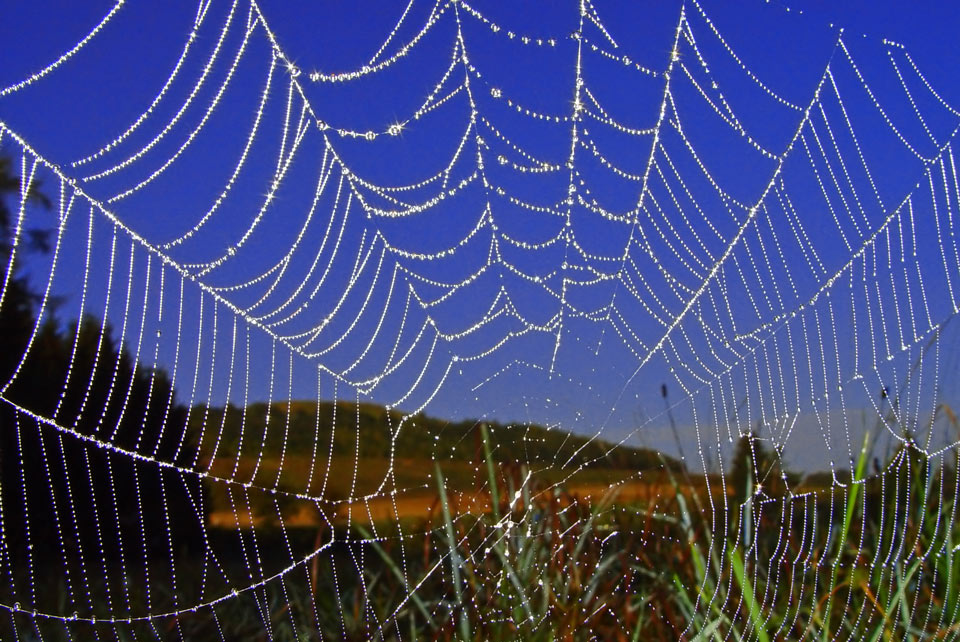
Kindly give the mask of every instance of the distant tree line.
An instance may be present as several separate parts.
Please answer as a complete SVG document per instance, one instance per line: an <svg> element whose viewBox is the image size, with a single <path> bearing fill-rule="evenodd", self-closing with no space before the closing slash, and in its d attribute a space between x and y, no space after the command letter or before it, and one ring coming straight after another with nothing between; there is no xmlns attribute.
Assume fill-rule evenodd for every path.
<svg viewBox="0 0 960 642"><path fill-rule="evenodd" d="M371 403L339 402L282 401L269 404L253 403L244 408L230 405L217 407L198 406L190 412L190 441L199 445L202 460L218 457L251 457L308 454L315 452L323 458L332 451L333 456L358 457L394 457L415 459L464 460L480 457L480 420L468 419L454 422L418 413L403 420L405 413ZM620 445L533 424L506 424L486 420L493 448L492 457L502 463L537 463L558 466L641 470L668 467L679 471L683 464L654 450Z"/></svg>

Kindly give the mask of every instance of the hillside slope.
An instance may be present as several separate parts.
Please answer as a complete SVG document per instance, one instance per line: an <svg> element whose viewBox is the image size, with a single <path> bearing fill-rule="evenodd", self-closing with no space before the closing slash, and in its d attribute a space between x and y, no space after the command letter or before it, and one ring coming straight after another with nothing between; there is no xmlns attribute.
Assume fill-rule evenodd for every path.
<svg viewBox="0 0 960 642"><path fill-rule="evenodd" d="M189 429L190 441L199 447L202 459L237 457L317 456L322 457L429 459L465 461L482 459L480 421L470 419L455 422L420 414L412 415L400 426L405 413L374 404L343 401L284 401L271 404L253 403L244 408L195 406L190 412ZM659 469L665 465L677 471L683 467L679 461L649 449L615 445L610 442L533 424L506 424L485 421L490 434L494 460L503 463L537 464L548 467L575 468L581 467L636 470Z"/></svg>

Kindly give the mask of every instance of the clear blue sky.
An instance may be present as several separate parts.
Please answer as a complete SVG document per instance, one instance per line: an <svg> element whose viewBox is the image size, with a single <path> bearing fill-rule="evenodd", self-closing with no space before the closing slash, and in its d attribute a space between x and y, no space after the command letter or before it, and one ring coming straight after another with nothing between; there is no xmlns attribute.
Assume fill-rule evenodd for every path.
<svg viewBox="0 0 960 642"><path fill-rule="evenodd" d="M373 377L395 344L413 347L409 363L371 397L380 402L402 399L404 409L425 403L449 367L449 376L426 411L448 417L485 416L553 423L676 450L662 415L661 383L668 383L688 458L696 452L696 426L716 444L763 416L794 466L843 464L858 430L875 422L870 393L851 393L843 408L823 400L824 389L854 381L868 369L878 381L902 379L920 348L891 345L895 356L881 373L861 355L866 312L903 327L912 304L891 301L914 282L892 285L878 302L804 305L923 177L924 165L895 136L836 44L838 32L897 130L931 157L958 125L885 38L903 45L932 87L951 105L960 105L960 14L949 2L596 2L589 11L609 30L610 39L588 18L582 31L585 44L569 36L579 28L578 2L471 3L500 29L459 8L469 73L458 48L453 4L396 65L345 83L311 82L308 76L361 70L394 28L406 2L262 2L259 7L298 77L315 117L333 129L308 128L275 199L247 241L243 236L268 191L276 168L290 77L282 66L274 77L259 130L243 170L219 212L197 234L167 250L182 265L227 257L223 265L197 277L209 286L230 286L261 275L295 244L317 186L326 144L359 179L381 186L405 185L429 178L457 157L448 176L451 188L477 171L478 135L490 189L476 181L427 211L400 219L365 214L359 206L331 269L329 288L286 331L309 328L324 319L376 231L396 250L432 254L456 247L452 255L428 262L386 252L383 276L362 272L352 294L309 352L353 327L346 340L318 359L340 372L363 353L367 360L352 372ZM198 10L190 3L127 2L86 47L44 78L0 99L0 118L67 174L83 180L131 156L163 131L203 76L204 65L217 43L232 3L214 0L198 29L180 76L141 127L121 145L89 163L70 165L118 137L154 100L181 54ZM138 184L189 141L189 145L162 176L109 206L127 224L156 246L189 232L228 182L252 128L271 59L271 45L259 27L240 45L250 5L239 2L210 75L171 132L135 162L105 177L82 181L83 189L104 202ZM858 163L858 150L843 139L829 163L818 160L818 176L798 143L781 170L791 205L767 190L776 165L713 109L734 114L752 142L778 156L791 140L829 61L883 206L867 197L870 181L847 166L863 210L849 191L833 194L828 207L816 179L842 181L843 163ZM111 2L18 2L4 9L0 87L7 87L39 71L85 36L113 6ZM651 134L629 135L593 116L559 123L520 115L507 102L567 119L573 112L578 47L581 51L582 102L594 113L635 129L655 127L682 5L688 29L676 52L711 102L676 65L672 78L672 100L655 156L659 170L670 172L669 156L700 206L671 209L678 181L655 176L650 187L648 224L640 230L605 219L589 206L562 204L572 182L579 196L615 212L628 212L638 201L639 183L612 172L588 146L629 174L643 176L652 146ZM562 240L533 251L499 240L503 260L430 310L438 328L447 334L469 329L490 311L503 313L479 331L441 343L431 357L429 341L415 345L410 326L424 320L422 309L404 327L403 299L392 300L379 324L396 263L413 273L396 287L405 295L408 281L422 298L433 299L447 291L426 282L469 280L489 258L491 238L501 234L535 245L561 235ZM791 430L776 422L788 403L779 375L760 376L717 345L755 329L771 349L767 358L803 361L796 351L809 342L822 346L795 375L818 382L795 394L804 411ZM296 290L325 239L341 225L336 215L328 231L338 171L319 201L318 210L289 262L288 274L262 308ZM677 119L714 180L735 200L777 210L761 216L688 312L685 307L747 218L746 208L728 210L668 121ZM951 314L939 252L909 262L929 267L924 276L934 322ZM378 60L389 59L425 22L434 3L416 1ZM789 341L782 314L801 306L837 338L803 336L793 321ZM262 337L252 342L260 364L251 374L249 398L267 398L270 356ZM438 100L470 78L471 96L463 89L421 118L407 122L452 64L450 77L437 92ZM918 247L936 249L949 237L932 219L918 226ZM859 296L878 260L870 251L841 299ZM230 83L194 140L191 136L223 83L236 53L245 46ZM81 272L62 272L55 283L75 307ZM786 242L779 258L771 242L804 234L795 231L791 210L804 222L808 245ZM315 379L280 376L298 397L315 395ZM400 136L381 135L371 142L335 130L384 132L391 124L406 123ZM561 168L543 173L523 173L524 152ZM824 98L829 125L842 133L840 102ZM578 318L615 300L618 319ZM507 196L553 207L560 216L519 208ZM67 244L63 261L82 266L84 243ZM574 124L582 142L575 152L575 179L566 167ZM572 253L563 232L567 220L578 244L595 259ZM562 309L561 331L525 332L530 325L549 324ZM259 297L245 290L224 295L243 308ZM436 195L435 183L409 193L411 203ZM633 276L591 283L591 270ZM371 204L390 209L389 201L358 187ZM763 347L751 337L738 339L741 353ZM887 54L889 50L911 93L908 100ZM928 214L930 197L916 199L918 219ZM98 246L95 263L107 264L109 246ZM544 277L537 285L503 266ZM172 360L172 343L159 347L159 361ZM806 272L814 249L825 267ZM499 345L488 357L449 364ZM620 260L625 243L636 242L629 261ZM404 391L423 372L423 382L408 398ZM649 278L649 295L629 295ZM930 388L916 391L913 403L928 399ZM470 130L471 97L479 118ZM829 152L827 127L816 130ZM522 44L522 36L555 44ZM722 45L715 27L744 66ZM675 314L684 322L665 332Z"/></svg>

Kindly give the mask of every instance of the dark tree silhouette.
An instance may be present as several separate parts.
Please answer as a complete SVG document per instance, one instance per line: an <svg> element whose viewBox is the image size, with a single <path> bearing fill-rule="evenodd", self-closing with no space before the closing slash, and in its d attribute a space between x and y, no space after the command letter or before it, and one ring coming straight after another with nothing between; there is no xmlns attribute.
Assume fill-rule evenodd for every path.
<svg viewBox="0 0 960 642"><path fill-rule="evenodd" d="M736 502L741 503L747 499L748 491L756 492L758 487L768 496L781 496L785 490L783 471L779 457L754 431L743 435L738 439L734 450L728 479Z"/></svg>
<svg viewBox="0 0 960 642"><path fill-rule="evenodd" d="M18 259L10 264L16 213L10 204L20 207L21 180L9 159L0 158L0 284L7 284L0 312L0 388L6 386L0 406L0 532L5 548L0 575L10 574L10 581L0 582L0 599L21 596L31 575L38 582L80 577L90 569L100 569L87 581L109 584L119 596L133 568L193 552L203 543L204 489L198 477L146 459L174 462L187 417L186 408L177 402L172 383L164 370L142 368L115 338L109 325L89 317L63 327L51 314L38 319L39 296L33 291ZM17 246L17 253L48 253L45 230L30 230ZM28 187L29 207L50 206L37 183ZM177 463L188 467L193 458L189 444L180 450ZM36 607L58 611L63 607L38 596Z"/></svg>

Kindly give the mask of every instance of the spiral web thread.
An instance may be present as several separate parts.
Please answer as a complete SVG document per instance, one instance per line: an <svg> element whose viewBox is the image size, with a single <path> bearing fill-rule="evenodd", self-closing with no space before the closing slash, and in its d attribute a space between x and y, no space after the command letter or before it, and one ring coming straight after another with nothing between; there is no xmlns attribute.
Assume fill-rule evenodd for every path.
<svg viewBox="0 0 960 642"><path fill-rule="evenodd" d="M0 140L24 181L40 183L53 199L52 251L28 260L41 291L35 323L0 394L13 420L2 427L15 437L0 513L0 592L10 637L191 637L184 628L199 614L217 623L242 602L267 634L319 635L316 622L331 610L344 636L361 619L367 635L406 638L405 617L441 617L460 608L465 567L499 557L498 547L532 528L536 497L553 497L585 464L568 451L544 464L515 455L516 463L559 471L561 481L535 487L521 474L496 521L464 511L416 527L401 519L405 499L435 489L434 482L410 487L395 453L407 427L462 380L481 416L523 415L532 424L585 399L608 408L606 416L577 412L561 426L622 446L677 414L713 533L737 532L739 541L715 540L721 567L737 565L725 546L745 549L756 598L724 598L719 585L688 586L701 613L716 610L747 620L746 637L764 638L759 621L783 638L823 594L822 570L853 565L873 590L911 580L918 564L953 568L956 478L941 472L956 462L958 437L948 394L957 363L946 337L958 308L960 187L953 150L960 113L937 92L903 46L873 42L886 58L861 63L841 29L803 101L782 95L740 56L696 0L678 5L670 50L663 60L635 61L599 5L581 0L570 8L578 27L569 34L522 34L465 0L440 0L426 10L411 1L368 64L347 73L306 72L290 59L257 1L201 2L169 76L145 110L98 149L70 162L49 161L8 123L0 123ZM134 203L166 198L176 169L228 108L233 84L254 79L238 156L219 159L213 200L160 235L139 230ZM406 62L440 40L448 57L419 103L376 130L327 121L313 90L419 73ZM27 372L44 347L44 321L67 289L58 317L107 320L139 371L111 359L83 361L77 338L51 403L29 404ZM816 489L787 478L786 467L755 461L749 495L739 503L717 486L735 467L729 445L743 436L786 461L799 431L810 434L832 479ZM569 71L571 91L553 112L482 65L484 49L500 47L545 58ZM389 154L417 132L435 129L454 137L413 183L393 184L349 158ZM376 487L358 490L363 462L358 426L364 399L390 408L386 471ZM382 569L397 574L403 592L386 611L318 599ZM11 207L11 248L0 304L8 306L29 230L52 220L23 189ZM623 428L622 410L651 386L648 371L662 372L678 395L665 411ZM0 97L25 92L57 74L83 73L67 63L111 27L122 1L74 48ZM869 551L847 508L866 501L868 481L896 499L881 506L879 545ZM627 115L604 105L602 82L611 68L655 98ZM918 630L957 637L958 612L915 601L902 606ZM421 574L403 554L390 571L376 551L428 534L437 553ZM517 586L516 608L477 611L512 624L520 637L539 626L531 605L540 588ZM845 627L810 623L809 635L841 637L887 612L854 609L851 591L830 591L830 601L846 600ZM350 493L331 493L335 434L354 435ZM923 479L932 535L921 546L904 477ZM745 185L726 186L716 140L744 159ZM62 560L33 559L38 523L52 524ZM179 528L186 521L199 544L202 573L181 558ZM887 446L888 459L866 471L860 452L863 435ZM315 394L314 431L290 420L306 389ZM538 381L535 395L505 400L501 381ZM951 578L934 571L927 590L951 606ZM292 535L306 510L322 533L305 544ZM494 493L479 454L470 461L480 493ZM26 458L39 456L48 484L28 484ZM860 536L861 555L841 561L836 541ZM243 413L239 434L231 434L222 407L230 402ZM788 125L774 133L750 123L761 112ZM208 516L210 492L230 501L227 513ZM626 532L584 534L615 549ZM393 530L378 533L374 506L387 509ZM581 625L616 615L600 607L582 612ZM262 550L267 532L281 532L282 552ZM114 484L132 478L135 507ZM771 552L752 544L763 532L776 542ZM632 195L632 204L609 203L608 193ZM234 194L251 181L257 201ZM146 541L166 542L157 562ZM457 222L441 234L428 231L444 219ZM156 384L158 367L168 372L171 385ZM270 439L279 444L279 457L264 454ZM517 584L504 570L490 582ZM784 595L793 608L773 616ZM608 366L614 386L597 384ZM638 525L640 539L659 536Z"/></svg>

